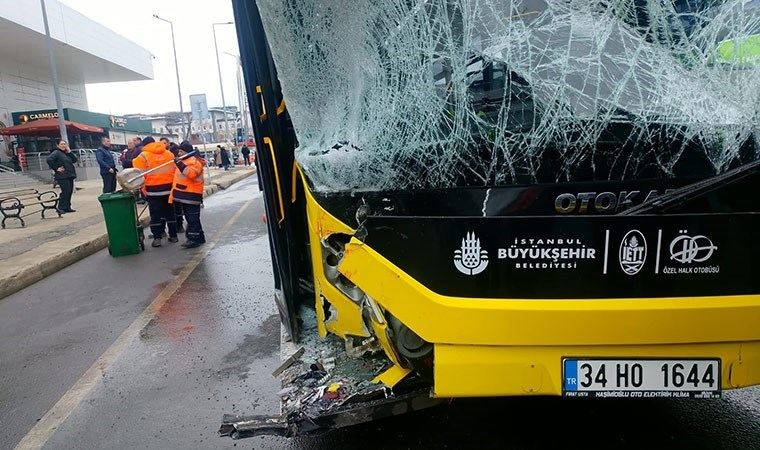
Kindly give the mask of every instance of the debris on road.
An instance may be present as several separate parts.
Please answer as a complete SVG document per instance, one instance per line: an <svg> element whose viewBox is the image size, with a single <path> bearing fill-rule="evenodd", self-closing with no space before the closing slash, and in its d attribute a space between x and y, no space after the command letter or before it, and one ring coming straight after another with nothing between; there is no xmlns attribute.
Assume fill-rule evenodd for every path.
<svg viewBox="0 0 760 450"><path fill-rule="evenodd" d="M304 354L304 348L302 347L292 355L273 371L272 375L277 378L283 371L289 367Z"/></svg>
<svg viewBox="0 0 760 450"><path fill-rule="evenodd" d="M304 320L302 338L297 351L290 356L273 373L281 379L283 388L277 393L281 403L281 416L247 416L225 415L219 434L239 438L261 435L295 436L326 429L341 427L439 404L441 400L431 398L429 387L421 387L414 378L401 383L394 388L373 380L393 365L372 339L360 339L354 344L350 338L346 342L332 334L323 339L318 336L315 311L303 307L299 317ZM404 403L402 407L393 408L399 403Z"/></svg>

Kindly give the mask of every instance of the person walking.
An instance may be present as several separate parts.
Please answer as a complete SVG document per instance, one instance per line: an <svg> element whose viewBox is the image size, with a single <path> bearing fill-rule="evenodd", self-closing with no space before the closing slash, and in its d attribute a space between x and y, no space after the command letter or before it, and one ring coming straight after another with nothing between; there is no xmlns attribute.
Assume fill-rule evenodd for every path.
<svg viewBox="0 0 760 450"><path fill-rule="evenodd" d="M225 147L221 147L220 150L222 166L226 172L229 168L230 164L231 164L229 155Z"/></svg>
<svg viewBox="0 0 760 450"><path fill-rule="evenodd" d="M74 165L79 159L73 154L65 140L59 140L56 147L47 159L47 164L54 173L54 180L61 189L57 211L59 214L76 212L71 206L71 199L74 187L74 181L77 177L76 169Z"/></svg>
<svg viewBox="0 0 760 450"><path fill-rule="evenodd" d="M176 222L173 208L170 203L170 197L173 185L175 168L170 164L157 168L162 164L174 161L174 156L165 147L162 143L154 141L146 144L139 155L132 161L133 167L145 171L158 168L154 172L144 175L145 183L144 191L148 201L150 216L150 226L153 237L152 247L161 247L164 228L164 219L168 230L168 241L172 243L178 242Z"/></svg>
<svg viewBox="0 0 760 450"><path fill-rule="evenodd" d="M109 137L101 137L101 144L96 153L96 159L100 169L100 174L103 180L103 193L105 194L114 192L116 189L116 173L117 171L114 158L110 150L111 145Z"/></svg>
<svg viewBox="0 0 760 450"><path fill-rule="evenodd" d="M241 149L241 153L243 157L243 162L245 166L250 166L250 149L245 145L243 145Z"/></svg>
<svg viewBox="0 0 760 450"><path fill-rule="evenodd" d="M14 153L12 157L11 158L11 162L12 162L14 166L14 170L19 172L22 171L22 166L21 168L20 160L18 155Z"/></svg>
<svg viewBox="0 0 760 450"><path fill-rule="evenodd" d="M205 242L205 237L200 220L201 205L203 200L204 184L204 173L205 160L194 155L183 159L179 159L194 150L192 146L188 141L183 141L179 146L178 158L174 160L176 168L171 197L172 202L181 204L187 224L187 241L181 246L187 249L199 247Z"/></svg>

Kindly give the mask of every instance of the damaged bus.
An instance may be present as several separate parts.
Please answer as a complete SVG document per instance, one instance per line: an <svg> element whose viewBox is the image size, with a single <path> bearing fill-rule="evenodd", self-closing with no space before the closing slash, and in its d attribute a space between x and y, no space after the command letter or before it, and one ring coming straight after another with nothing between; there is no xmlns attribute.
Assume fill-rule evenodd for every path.
<svg viewBox="0 0 760 450"><path fill-rule="evenodd" d="M252 107L260 185L263 190L274 272L275 298L283 324L283 364L276 372L283 382L281 415L269 417L224 416L221 433L237 438L266 433L294 436L428 407L448 398L514 396L717 398L726 390L760 384L760 277L753 258L760 253L757 185L760 129L760 6L757 1L645 0L611 1L485 0L233 0L249 103Z"/></svg>

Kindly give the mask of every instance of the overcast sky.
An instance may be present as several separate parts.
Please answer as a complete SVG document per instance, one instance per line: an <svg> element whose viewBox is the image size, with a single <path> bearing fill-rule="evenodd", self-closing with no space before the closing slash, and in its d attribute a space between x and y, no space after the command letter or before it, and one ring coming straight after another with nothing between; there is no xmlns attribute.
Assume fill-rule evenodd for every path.
<svg viewBox="0 0 760 450"><path fill-rule="evenodd" d="M169 24L155 19L151 15L156 14L174 22L174 28L184 108L186 112L190 110L189 94L206 94L209 107L222 106L211 23L233 21L231 0L58 0L147 49L153 56L154 80L146 81L87 85L87 94L90 111L120 115L130 113L156 113L179 110L179 103L170 29ZM223 52L239 55L234 25L222 25L216 27L226 104L238 106L236 70L237 61Z"/></svg>

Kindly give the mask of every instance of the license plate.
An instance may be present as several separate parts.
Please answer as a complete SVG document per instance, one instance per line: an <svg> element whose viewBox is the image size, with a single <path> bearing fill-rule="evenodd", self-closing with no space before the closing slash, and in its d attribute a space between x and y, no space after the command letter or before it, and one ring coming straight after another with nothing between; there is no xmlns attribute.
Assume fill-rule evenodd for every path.
<svg viewBox="0 0 760 450"><path fill-rule="evenodd" d="M631 398L635 397L664 398L719 398L721 394L721 364L719 359L686 360L680 359L654 360L644 359L609 360L599 359L566 358L563 361L563 395L569 397L612 397Z"/></svg>

